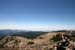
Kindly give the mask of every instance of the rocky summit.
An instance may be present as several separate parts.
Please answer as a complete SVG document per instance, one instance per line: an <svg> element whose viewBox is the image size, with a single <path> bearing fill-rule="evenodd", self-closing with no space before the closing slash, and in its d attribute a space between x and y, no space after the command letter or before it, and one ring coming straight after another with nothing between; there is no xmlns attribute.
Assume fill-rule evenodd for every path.
<svg viewBox="0 0 75 50"><path fill-rule="evenodd" d="M44 34L40 35L33 39L27 38L28 37L17 36L13 36L9 35L0 40L0 50L74 50L75 48L75 38L74 40L75 36L74 34L75 32L73 32L67 31L69 32L64 31L60 32L62 31L54 31L52 32L48 32ZM70 35L68 34L73 33Z"/></svg>

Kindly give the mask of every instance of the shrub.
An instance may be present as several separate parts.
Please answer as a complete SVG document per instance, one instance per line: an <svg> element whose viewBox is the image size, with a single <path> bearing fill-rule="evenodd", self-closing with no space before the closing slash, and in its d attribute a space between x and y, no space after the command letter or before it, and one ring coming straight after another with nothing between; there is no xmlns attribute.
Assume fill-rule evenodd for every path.
<svg viewBox="0 0 75 50"><path fill-rule="evenodd" d="M31 41L30 41L26 44L31 45L35 43Z"/></svg>
<svg viewBox="0 0 75 50"><path fill-rule="evenodd" d="M62 40L62 36L59 34L56 35L52 37L54 38L50 39L54 41L53 42L61 41Z"/></svg>

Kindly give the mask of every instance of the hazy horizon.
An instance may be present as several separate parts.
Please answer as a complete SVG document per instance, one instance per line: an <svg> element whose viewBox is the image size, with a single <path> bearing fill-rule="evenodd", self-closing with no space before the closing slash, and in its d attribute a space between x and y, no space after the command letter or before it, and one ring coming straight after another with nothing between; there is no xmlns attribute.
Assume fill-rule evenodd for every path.
<svg viewBox="0 0 75 50"><path fill-rule="evenodd" d="M0 29L10 29L25 30L35 30L42 31L57 30L75 30L75 5L74 0L0 0Z"/></svg>
<svg viewBox="0 0 75 50"><path fill-rule="evenodd" d="M34 31L52 31L63 30L75 30L75 29L73 29L70 27L64 27L66 26L62 27L60 26L56 27L58 26L52 27L53 26L48 26L42 27L44 26L37 26L39 27L35 26L31 27L33 26L7 26L9 27L3 26L4 27L0 26L0 30L21 30ZM67 28L68 28L69 29L67 29Z"/></svg>

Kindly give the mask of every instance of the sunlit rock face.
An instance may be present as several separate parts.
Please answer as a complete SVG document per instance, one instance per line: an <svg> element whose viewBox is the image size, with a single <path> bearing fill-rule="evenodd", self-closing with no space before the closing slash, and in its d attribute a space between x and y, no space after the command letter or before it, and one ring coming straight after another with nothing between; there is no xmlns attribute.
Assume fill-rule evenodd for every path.
<svg viewBox="0 0 75 50"><path fill-rule="evenodd" d="M20 47L27 44L28 40L27 38L16 36L7 36L9 37L5 37L2 41L2 42L4 45L2 46L10 48L15 47Z"/></svg>

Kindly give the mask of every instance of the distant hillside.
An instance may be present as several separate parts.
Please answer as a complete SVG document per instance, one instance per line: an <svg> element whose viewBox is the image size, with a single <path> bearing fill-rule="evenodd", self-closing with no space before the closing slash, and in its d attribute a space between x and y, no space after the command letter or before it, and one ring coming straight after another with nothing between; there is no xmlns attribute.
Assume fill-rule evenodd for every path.
<svg viewBox="0 0 75 50"><path fill-rule="evenodd" d="M0 39L4 38L6 36L14 34L18 32L21 32L21 30L0 30Z"/></svg>
<svg viewBox="0 0 75 50"><path fill-rule="evenodd" d="M10 36L8 35L14 36L18 36L25 37L31 39L35 38L40 35L45 34L47 32L37 31L31 31L19 30L0 30L0 39L4 38L6 36Z"/></svg>
<svg viewBox="0 0 75 50"><path fill-rule="evenodd" d="M4 38L6 35L2 33L0 33L0 40Z"/></svg>
<svg viewBox="0 0 75 50"><path fill-rule="evenodd" d="M41 31L32 31L20 30L0 30L0 39L4 38L6 36L10 36L8 35L15 36L19 36L31 39L33 39L41 35L48 33L49 32ZM54 32L67 32L64 34L68 34L72 31L70 30L59 30L55 31L51 31ZM72 34L75 34L75 31L73 29Z"/></svg>
<svg viewBox="0 0 75 50"><path fill-rule="evenodd" d="M54 32L66 32L71 30L57 30L55 31L51 31Z"/></svg>
<svg viewBox="0 0 75 50"><path fill-rule="evenodd" d="M13 36L18 36L25 37L31 39L33 39L37 37L46 33L48 32L39 32L35 31L31 31L29 32L18 32L12 35Z"/></svg>

